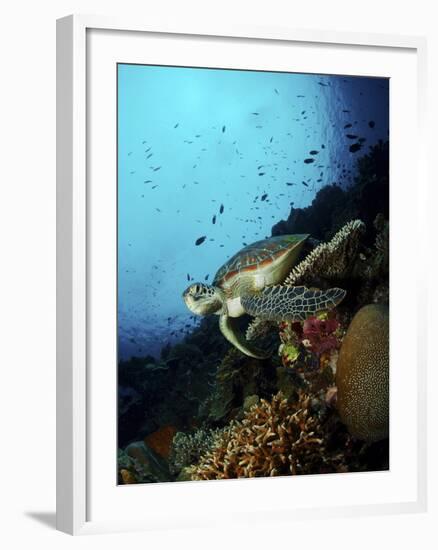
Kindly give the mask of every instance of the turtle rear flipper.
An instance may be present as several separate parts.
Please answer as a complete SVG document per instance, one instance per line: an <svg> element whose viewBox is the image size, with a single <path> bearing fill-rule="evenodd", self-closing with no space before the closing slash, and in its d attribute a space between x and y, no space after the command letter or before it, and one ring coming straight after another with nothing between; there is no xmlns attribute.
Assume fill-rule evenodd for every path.
<svg viewBox="0 0 438 550"><path fill-rule="evenodd" d="M333 288L326 290L312 290L302 286L297 287L277 286L271 286L265 288L262 292L252 295L248 295L241 297L241 303L246 312L251 315L264 319L274 321L303 321L309 317L321 311L332 309L338 305L346 295L346 291L338 288Z"/></svg>
<svg viewBox="0 0 438 550"><path fill-rule="evenodd" d="M240 331L234 318L232 318L225 314L220 315L219 323L220 329L224 337L233 345L243 353L249 356L259 359L265 359L270 356L270 354L258 349L250 344L245 338L243 334Z"/></svg>

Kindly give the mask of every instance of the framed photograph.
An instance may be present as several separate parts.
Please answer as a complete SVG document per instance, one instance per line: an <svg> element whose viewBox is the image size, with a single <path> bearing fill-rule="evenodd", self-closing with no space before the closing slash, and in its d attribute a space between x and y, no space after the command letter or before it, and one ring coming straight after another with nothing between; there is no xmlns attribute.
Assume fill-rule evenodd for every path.
<svg viewBox="0 0 438 550"><path fill-rule="evenodd" d="M426 505L424 334L420 316L426 300L422 274L425 186L423 148L425 42L422 38L345 34L265 28L196 29L152 28L137 22L71 15L58 21L57 44L57 256L57 487L58 529L72 534L185 526L207 526L221 522L421 511Z"/></svg>

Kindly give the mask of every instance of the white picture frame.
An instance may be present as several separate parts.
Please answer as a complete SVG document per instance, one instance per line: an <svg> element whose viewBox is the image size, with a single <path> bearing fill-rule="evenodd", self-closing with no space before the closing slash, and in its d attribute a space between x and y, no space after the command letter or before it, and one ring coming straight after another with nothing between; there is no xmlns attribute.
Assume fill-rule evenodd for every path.
<svg viewBox="0 0 438 550"><path fill-rule="evenodd" d="M96 423L103 422L95 410L96 383L101 382L94 354L95 324L90 313L94 287L90 256L97 247L90 242L94 218L113 207L104 199L98 207L89 184L95 173L90 169L92 145L89 139L91 70L97 65L90 62L90 32L99 32L105 39L106 50L119 47L114 37L128 34L138 41L143 37L169 39L166 51L167 60L176 54L176 44L186 40L209 42L219 41L231 51L241 44L302 47L335 48L345 57L350 50L367 52L375 58L395 54L400 71L404 54L410 58L412 92L406 104L415 138L405 170L399 169L397 162L407 144L397 120L391 120L391 132L400 137L391 156L391 175L403 182L404 172L415 179L409 186L411 204L406 204L402 183L391 196L392 218L400 223L400 240L421 244L415 247L416 260L392 277L395 290L410 280L415 289L409 308L410 319L416 318L427 302L425 283L420 269L425 253L420 236L425 234L425 187L423 133L425 114L425 40L419 37L342 33L323 31L305 31L283 28L179 28L167 25L157 29L141 22L103 17L74 15L58 20L57 25L57 529L72 534L151 529L164 526L211 525L221 520L256 521L290 517L296 518L422 511L426 509L426 367L424 335L417 322L412 321L413 332L412 345L403 361L413 363L410 419L414 433L406 462L405 493L395 491L402 478L396 476L403 463L389 472L388 484L383 476L375 480L382 488L382 498L361 498L356 489L345 489L344 499L329 505L322 498L314 503L281 498L281 488L285 478L223 482L202 482L133 487L113 487L108 495L102 488L108 478L97 480L93 446ZM149 502L144 491L152 491L154 504L145 516L118 513L117 506L89 514L97 507L94 502L111 501L116 489L123 507L127 511L131 503ZM359 483L372 485L377 472L360 481L360 474L343 474L345 481L337 481L335 476L322 482L321 491L336 491L336 485ZM403 248L391 233L391 266L402 266ZM106 393L105 407L117 408L113 386L102 385L100 393ZM257 505L258 496L265 494L279 494L277 504ZM403 208L412 207L410 214L410 236L402 230ZM315 483L315 475L295 480L296 494L307 489L302 484ZM240 495L248 504L238 518L232 503ZM111 471L113 458L99 456L102 471ZM184 513L164 503L184 498ZM207 500L211 506L209 514L203 514L204 504ZM221 50L213 44L212 49L220 60ZM125 62L131 50L127 47L122 53ZM395 444L390 453L400 454L400 448ZM107 170L113 170L115 159L109 160ZM110 433L101 448L112 442ZM388 72L396 70L388 61ZM93 41L93 47L98 52L100 46ZM393 95L390 100L397 104L398 98ZM108 293L113 287L103 285Z"/></svg>

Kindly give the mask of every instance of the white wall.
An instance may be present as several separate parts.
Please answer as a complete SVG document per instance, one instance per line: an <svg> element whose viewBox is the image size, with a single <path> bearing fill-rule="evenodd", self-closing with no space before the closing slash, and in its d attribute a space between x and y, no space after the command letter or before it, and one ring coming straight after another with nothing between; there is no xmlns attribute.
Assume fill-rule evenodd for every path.
<svg viewBox="0 0 438 550"><path fill-rule="evenodd" d="M113 549L122 545L195 548L297 548L304 545L314 548L365 548L388 545L404 548L420 547L429 548L438 539L434 522L438 517L436 461L438 456L436 438L430 442L430 512L426 515L340 520L257 527L246 533L224 527L221 532L193 531L180 533L119 535L74 539L56 532L46 524L54 524L55 491L54 484L55 462L55 170L55 18L71 13L140 14L157 23L170 19L181 22L214 20L217 25L235 23L280 25L303 28L427 35L429 42L429 71L430 125L427 143L433 160L435 156L437 108L433 98L438 97L438 35L433 1L419 0L412 2L369 0L365 2L338 0L241 1L147 0L69 0L48 1L17 0L1 6L1 24L0 145L1 171L0 230L1 239L0 416L2 427L0 431L0 544L6 549L24 547L66 548L75 545L88 549L99 543ZM429 375L430 401L436 401L432 388L436 386L436 358L430 353ZM435 218L438 205L437 182L430 179L430 213ZM430 352L438 324L432 320L434 309L431 303L428 320L425 313L424 324L430 331ZM430 402L429 427L431 434L436 434L437 405ZM436 281L436 267L429 280ZM412 444L406 433L406 445Z"/></svg>

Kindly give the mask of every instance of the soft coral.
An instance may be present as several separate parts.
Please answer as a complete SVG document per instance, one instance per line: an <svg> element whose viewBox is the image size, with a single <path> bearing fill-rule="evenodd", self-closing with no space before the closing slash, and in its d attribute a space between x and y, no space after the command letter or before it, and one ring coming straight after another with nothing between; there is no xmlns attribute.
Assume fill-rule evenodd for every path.
<svg viewBox="0 0 438 550"><path fill-rule="evenodd" d="M336 332L340 325L336 317L331 317L325 316L323 317L311 317L304 321L302 328L302 332L300 336L302 342L305 346L318 355L331 350L338 349L340 345L340 338Z"/></svg>

